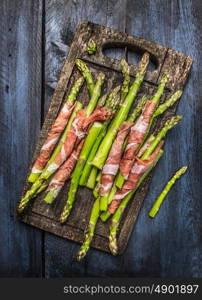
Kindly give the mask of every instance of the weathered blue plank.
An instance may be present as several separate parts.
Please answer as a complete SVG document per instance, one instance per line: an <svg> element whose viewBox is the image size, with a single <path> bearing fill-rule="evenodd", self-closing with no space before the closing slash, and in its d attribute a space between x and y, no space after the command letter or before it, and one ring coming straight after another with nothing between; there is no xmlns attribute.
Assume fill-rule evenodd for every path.
<svg viewBox="0 0 202 300"><path fill-rule="evenodd" d="M28 1L24 0L12 1L6 1L4 0L0 2L1 19L0 20L0 96L1 100L0 123L0 138L1 142L0 149L1 156L0 165L0 189L1 193L0 200L0 210L1 214L0 231L0 276L14 276L18 277L23 276L41 276L41 231L24 225L15 220L15 212L16 204L22 190L22 186L25 179L26 172L40 127L41 89L41 34L42 14L41 1Z"/></svg>

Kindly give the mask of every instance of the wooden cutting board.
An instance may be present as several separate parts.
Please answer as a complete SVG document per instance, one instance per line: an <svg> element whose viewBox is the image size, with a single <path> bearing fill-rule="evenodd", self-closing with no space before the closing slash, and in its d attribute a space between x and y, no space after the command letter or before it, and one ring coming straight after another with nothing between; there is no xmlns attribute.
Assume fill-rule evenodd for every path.
<svg viewBox="0 0 202 300"><path fill-rule="evenodd" d="M162 102L174 91L184 86L192 63L192 59L186 55L158 44L102 26L88 22L81 22L76 31L75 36L66 58L51 102L50 107L43 126L41 132L33 158L32 164L38 155L41 147L47 136L48 132L60 109L62 104L72 85L74 80L81 76L75 65L75 59L80 58L84 60L90 68L95 78L100 71L104 72L106 77L103 92L110 90L122 82L122 77L119 60L114 59L104 55L105 48L122 47L131 51L142 54L149 51L153 63L156 68L152 71L147 71L145 78L138 96L138 100L145 93L152 95L163 73L169 75L169 82L162 98ZM75 203L70 216L65 224L61 225L58 221L59 216L66 202L69 185L69 181L65 185L55 202L50 206L43 201L44 193L42 193L33 200L22 215L17 215L18 219L26 223L65 238L81 243L84 237L84 230L88 222L89 216L94 200L92 193L88 188L80 187L77 194ZM135 222L137 219L141 206L147 192L152 174L145 181L128 206L123 216L118 235L119 254L123 252L126 246ZM96 233L91 246L109 253L108 238L109 221L105 223L99 221L96 229ZM176 105L167 111L154 125L153 130L157 131L165 121L166 119L175 114ZM90 56L86 51L86 46L91 38L97 43L97 50L95 54ZM85 84L79 94L78 100L84 103L88 102L89 98L86 86ZM137 65L130 65L130 71L131 81L133 81L137 69ZM32 186L26 181L23 192L23 194ZM28 175L31 169L31 164Z"/></svg>

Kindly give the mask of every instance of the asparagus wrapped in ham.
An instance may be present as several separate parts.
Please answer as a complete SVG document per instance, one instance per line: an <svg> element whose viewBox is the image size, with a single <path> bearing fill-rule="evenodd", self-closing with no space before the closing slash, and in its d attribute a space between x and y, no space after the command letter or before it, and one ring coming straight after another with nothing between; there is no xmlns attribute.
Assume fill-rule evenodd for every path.
<svg viewBox="0 0 202 300"><path fill-rule="evenodd" d="M122 148L125 138L128 134L129 130L133 123L131 122L124 122L121 126L118 133L116 138L112 146L107 159L103 168L102 171L101 183L99 193L101 197L100 204L100 210L104 212L107 208L108 202L107 204L107 199L110 191L112 187L114 178L118 171L119 167L119 163L121 158L122 152Z"/></svg>
<svg viewBox="0 0 202 300"><path fill-rule="evenodd" d="M146 96L143 96L141 100L139 102L134 111L130 116L126 122L125 122L121 125L117 135L113 143L107 159L102 170L101 183L99 193L101 197L100 200L100 209L101 211L105 211L107 209L109 192L110 192L114 179L118 171L121 158L124 146L125 139L129 131L129 130L133 125L134 120L139 116L144 105L146 100Z"/></svg>
<svg viewBox="0 0 202 300"><path fill-rule="evenodd" d="M149 61L149 54L145 53L142 58L137 71L135 80L134 80L125 99L121 105L119 110L115 116L109 128L105 137L101 143L98 150L96 155L92 163L95 166L101 170L107 157L113 142L116 136L120 126L126 119L132 104L137 95L144 78Z"/></svg>
<svg viewBox="0 0 202 300"><path fill-rule="evenodd" d="M146 150L141 158L142 159L136 159L135 163L134 163L129 176L127 180L124 184L122 188L116 192L112 201L108 208L109 213L113 214L119 205L121 201L130 191L135 189L139 179L147 170L151 165L151 164L158 154L162 146L161 143L162 139L165 137L166 133L178 123L182 118L181 116L176 116L167 121L164 126L157 135L151 144Z"/></svg>
<svg viewBox="0 0 202 300"><path fill-rule="evenodd" d="M66 100L55 121L51 127L50 131L48 132L48 136L41 149L40 153L35 162L32 168L31 173L28 179L29 182L35 182L38 177L42 172L48 161L55 146L59 139L67 124L69 118L71 114L74 107L74 102L76 99L78 93L83 83L83 78L80 78L74 83L69 95Z"/></svg>
<svg viewBox="0 0 202 300"><path fill-rule="evenodd" d="M90 117L86 118L83 123L83 129L88 128L89 124L95 122L92 126L89 131L88 136L85 141L80 142L79 148L73 151L70 156L66 161L59 169L53 177L49 185L48 189L48 193L45 198L44 201L50 204L56 198L65 182L70 176L72 171L74 168L79 156L79 161L83 164L86 162L83 158L83 153L87 153L91 150L91 145L94 141L95 137L99 131L98 131L101 126L102 128L102 123L97 121L102 121L106 119L108 120L112 117L113 113L109 108L109 101L103 108L105 97L102 97L97 106L97 107ZM83 137L81 134L80 137L77 137L77 144ZM79 177L82 171L79 169L77 180L79 181ZM75 173L78 168L78 165L73 172ZM57 180L59 176L62 180ZM113 104L110 100L110 106ZM93 120L96 119L96 122ZM100 124L100 126L97 125ZM81 156L80 154L81 151Z"/></svg>
<svg viewBox="0 0 202 300"><path fill-rule="evenodd" d="M97 120L106 120L109 116L109 111L102 107L97 107L95 111L93 112L100 96L101 90L102 85L104 81L104 73L99 73L93 92L92 96L85 110L78 111L69 131L68 130L67 136L60 150L57 154L52 162L45 169L40 176L32 186L31 188L21 200L18 208L18 212L21 213L24 209L28 203L33 197L42 184L52 175L56 172L61 165L69 156L73 150L74 146L80 142L80 141L85 135L90 124Z"/></svg>
<svg viewBox="0 0 202 300"><path fill-rule="evenodd" d="M78 158L81 150L83 146L84 140L85 139L83 139L76 148L77 149L74 149L69 158L62 164L58 170L53 176L48 186L47 192L48 192L44 200L46 203L51 204L53 201L58 195L60 191L64 185L66 181L70 176L74 168Z"/></svg>
<svg viewBox="0 0 202 300"><path fill-rule="evenodd" d="M131 128L129 136L127 141L127 145L122 159L120 163L120 172L123 177L125 180L128 178L130 171L135 159L135 154L142 143L149 127L150 123L150 121L157 107L164 90L166 83L168 79L165 75L161 80L160 84L154 96L151 100L147 101L141 115L140 115L138 119L135 123Z"/></svg>
<svg viewBox="0 0 202 300"><path fill-rule="evenodd" d="M123 199L121 203L112 217L110 226L109 239L109 246L110 250L113 255L117 255L118 250L117 239L117 233L121 219L122 216L129 202L130 201L137 190L146 178L154 168L159 160L163 154L163 150L160 150L156 158L151 165L147 170L141 177L139 180L137 185L135 189L132 191Z"/></svg>
<svg viewBox="0 0 202 300"><path fill-rule="evenodd" d="M90 188L93 189L95 186L96 179L96 175L98 171L96 167L95 166L93 167L91 166L91 162L95 155L94 156L90 158L90 162L89 164L89 159L85 166L84 171L81 177L79 184L81 185L85 185ZM121 59L120 63L121 69L123 76L123 82L121 88L121 99L120 104L123 103L124 100L127 95L129 90L130 78L130 71L129 66L126 60L125 59Z"/></svg>
<svg viewBox="0 0 202 300"><path fill-rule="evenodd" d="M76 193L79 183L80 177L89 153L94 143L94 139L92 139L92 135L89 133L83 148L76 166L72 175L72 179L70 189L68 193L68 197L67 202L64 208L60 218L60 222L63 223L65 222L72 208L72 206L74 202ZM110 113L109 117L107 118L109 119L113 114L118 104L119 98L117 95L120 89L120 87L116 87L109 97L104 108ZM96 129L99 128L103 128L106 124L104 122L103 125L99 123L99 126L98 128L98 123L96 123L91 127L91 132ZM106 122L108 123L108 120Z"/></svg>

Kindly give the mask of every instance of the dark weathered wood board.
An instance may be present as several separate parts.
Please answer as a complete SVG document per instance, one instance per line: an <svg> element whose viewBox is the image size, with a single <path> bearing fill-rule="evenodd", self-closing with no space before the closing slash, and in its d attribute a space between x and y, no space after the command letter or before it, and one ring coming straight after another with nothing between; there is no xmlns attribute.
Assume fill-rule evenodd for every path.
<svg viewBox="0 0 202 300"><path fill-rule="evenodd" d="M34 276L57 277L97 276L114 277L120 276L133 277L202 277L202 242L201 238L202 226L202 204L201 200L202 188L202 130L201 80L202 42L202 0L141 0L28 0L1 0L0 5L1 10L0 31L1 38L0 57L1 120L0 125L1 177L0 214L1 218L0 231L0 276ZM178 114L184 114L183 123L170 132L166 142L164 158L158 164L147 195L127 247L123 255L115 257L101 251L91 250L80 264L73 260L79 247L78 244L19 222L12 215L30 162L32 150L39 132L40 118L39 112L41 104L41 120L46 112L62 66L76 27L83 20L88 20L148 39L190 55L194 61L191 74L178 108ZM183 164L189 164L189 170L172 190L155 220L148 219L147 213L160 190L173 172ZM113 49L109 54L118 59L123 56L123 51ZM136 54L128 53L129 63L136 63ZM37 73L33 68L31 61L37 56ZM13 83L8 94L5 87L8 81ZM9 54L13 56L8 59L13 62L10 68L6 59ZM15 51L16 45L27 53ZM39 41L36 48L36 42L32 42L32 36ZM42 2L43 9L38 10L39 2ZM16 74L18 74L18 81L14 85ZM16 136L13 147L9 146ZM23 65L27 72L21 71ZM40 100L41 86L43 96ZM38 17L39 27L35 24ZM39 80L40 72L44 76ZM19 85L26 80L26 85ZM33 130L30 135L30 126ZM16 31L22 33L16 35ZM29 71L30 77L26 77Z"/></svg>
<svg viewBox="0 0 202 300"><path fill-rule="evenodd" d="M95 77L101 71L105 74L106 80L103 88L103 92L110 90L122 82L122 79L119 60L108 57L103 54L104 49L110 47L120 47L134 50L142 53L149 52L152 58L156 63L156 68L152 71L147 70L144 83L139 94L140 97L145 92L149 95L154 92L160 77L164 74L169 75L169 80L165 94L164 99L173 91L184 86L186 80L191 66L192 61L190 57L165 47L143 39L113 30L113 29L87 22L82 22L78 28L66 59L50 105L49 111L45 120L33 160L35 160L43 143L46 138L51 125L55 119L63 101L74 80L80 76L74 65L75 59L78 57L84 59L88 64ZM54 204L50 206L43 202L44 192L33 200L33 205L29 206L23 215L19 217L22 221L76 242L82 242L84 229L88 221L90 211L94 200L91 192L84 188L80 188L76 198L73 210L65 225L59 224L58 218L65 204L69 184L67 183ZM146 181L140 191L136 194L135 201L131 201L121 223L118 241L119 245L119 253L122 253L126 246L135 221L137 217L148 187L149 180ZM92 244L95 248L108 252L108 234L109 222L105 223L99 222L96 230L96 234ZM91 39L96 40L97 48L95 55L89 56L86 52L87 43ZM175 108L168 111L162 118L157 121L156 127L159 128L168 117L174 113ZM88 94L85 86L77 99L85 103L88 98ZM133 80L137 69L137 65L131 65L130 70L131 81ZM30 185L26 183L25 192L29 189Z"/></svg>

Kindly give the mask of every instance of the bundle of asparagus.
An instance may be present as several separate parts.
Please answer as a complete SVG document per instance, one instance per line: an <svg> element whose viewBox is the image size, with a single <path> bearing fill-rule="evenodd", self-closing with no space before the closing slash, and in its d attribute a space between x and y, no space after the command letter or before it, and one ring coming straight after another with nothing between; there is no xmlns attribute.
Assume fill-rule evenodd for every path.
<svg viewBox="0 0 202 300"><path fill-rule="evenodd" d="M67 180L71 177L71 183L67 200L59 219L62 224L66 221L71 211L79 184L91 188L96 199L93 205L83 243L76 258L80 260L86 255L91 243L99 217L104 222L111 217L111 221L109 237L109 247L113 255L118 253L117 233L122 215L126 207L141 184L158 162L163 153L164 138L169 130L175 126L183 117L177 115L166 121L157 134L151 132L153 122L178 100L182 94L182 90L177 91L160 106L159 103L167 83L168 77L163 75L159 85L151 100L146 94L136 103L133 112L128 116L132 106L138 94L146 72L149 61L149 54L145 53L140 61L134 81L130 87L130 68L126 61L122 59L120 65L123 76L122 86L116 86L111 93L102 95L101 91L105 78L103 73L98 74L95 83L89 67L79 58L74 62L83 76L75 81L65 102L49 132L46 140L41 149L39 156L35 162L28 180L33 183L31 187L22 198L18 207L18 212L22 213L30 200L46 189L44 201L50 205L56 198ZM90 100L86 108L82 109L82 104L75 101L85 78L88 89ZM149 215L154 216L153 210L157 210L174 182L186 169L182 169L168 184Z"/></svg>

